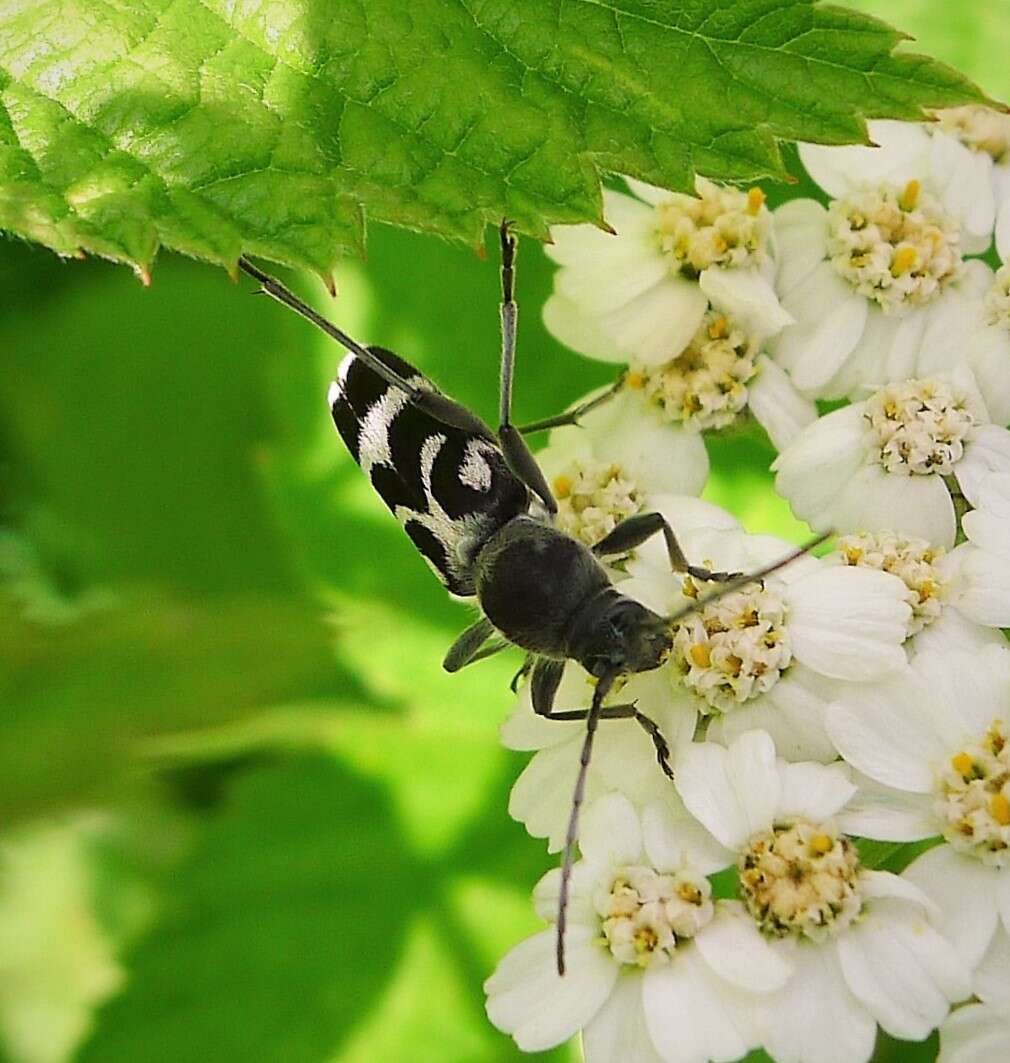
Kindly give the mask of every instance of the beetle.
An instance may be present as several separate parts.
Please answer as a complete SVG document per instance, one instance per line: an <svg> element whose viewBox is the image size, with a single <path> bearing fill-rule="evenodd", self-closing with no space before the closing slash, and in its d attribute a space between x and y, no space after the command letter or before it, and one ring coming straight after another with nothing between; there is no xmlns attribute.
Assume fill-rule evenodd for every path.
<svg viewBox="0 0 1010 1063"><path fill-rule="evenodd" d="M518 427L511 416L518 311L513 293L517 242L508 220L501 223L501 357L499 423L496 432L470 410L445 395L417 369L384 347L362 345L315 311L274 278L243 257L238 266L261 285L260 290L308 320L348 350L327 396L335 426L353 457L450 595L474 601L482 614L451 645L442 664L450 673L513 644L526 651L526 661L515 680L528 674L533 712L549 720L586 720L586 729L566 835L558 912L556 958L559 975L565 971L564 940L570 876L593 741L600 719L634 719L652 739L660 768L673 779L669 748L658 726L632 703L603 704L620 676L657 669L672 651L674 623L724 594L766 576L815 546L825 535L759 571L748 574L714 572L688 562L668 521L656 511L629 516L590 548L553 525L558 505L524 437L532 432L579 423L581 417L617 393L623 381L561 415ZM662 616L619 592L601 559L623 555L657 534L662 534L672 569L721 586L672 616ZM568 659L578 662L597 681L589 708L555 708L555 697Z"/></svg>

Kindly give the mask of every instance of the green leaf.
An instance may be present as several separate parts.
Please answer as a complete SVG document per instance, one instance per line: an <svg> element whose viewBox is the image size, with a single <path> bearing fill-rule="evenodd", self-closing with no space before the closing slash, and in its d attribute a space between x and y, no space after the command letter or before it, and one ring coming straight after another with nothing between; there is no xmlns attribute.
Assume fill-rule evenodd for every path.
<svg viewBox="0 0 1010 1063"><path fill-rule="evenodd" d="M423 0L405 7L399 0L270 0L238 5L226 0L145 0L127 5L95 0L8 0L0 32L0 227L69 255L90 252L133 263L144 277L160 245L232 267L243 251L329 274L340 255L362 249L364 216L479 244L486 224L509 215L524 232L544 238L551 222L601 221L600 170L621 172L686 190L695 172L722 179L785 178L778 140L864 141L866 117L922 118L924 109L985 100L984 94L950 67L895 49L903 35L867 16L806 0L734 0L714 5L696 0Z"/></svg>
<svg viewBox="0 0 1010 1063"><path fill-rule="evenodd" d="M451 1059L498 1063L526 1058L486 1022L481 985L501 951L533 922L525 892L460 876L468 867L458 853L448 860L425 859L410 845L385 787L323 755L283 760L239 775L191 852L174 871L164 917L131 956L125 991L96 1015L94 1035L75 1058L80 1063L203 1063L208 1059L257 1063L361 1063L382 1058L431 1063ZM536 1058L559 1060L563 1051Z"/></svg>
<svg viewBox="0 0 1010 1063"><path fill-rule="evenodd" d="M911 843L889 842L863 838L855 838L861 862L865 867L900 874L916 857L943 842L938 836Z"/></svg>
<svg viewBox="0 0 1010 1063"><path fill-rule="evenodd" d="M329 634L314 609L293 599L250 594L208 599L187 599L137 594L120 606L94 615L85 622L47 630L24 620L11 605L0 600L0 626L4 632L0 694L0 757L5 781L0 790L0 817L4 822L110 794L144 767L144 745L156 736L239 718L253 711L293 697L336 689L354 692L354 681L333 663Z"/></svg>

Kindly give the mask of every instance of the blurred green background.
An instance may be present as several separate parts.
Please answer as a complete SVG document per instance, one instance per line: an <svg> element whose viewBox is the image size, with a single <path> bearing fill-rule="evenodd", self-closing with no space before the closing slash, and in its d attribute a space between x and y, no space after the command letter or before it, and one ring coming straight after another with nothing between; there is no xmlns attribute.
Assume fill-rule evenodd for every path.
<svg viewBox="0 0 1010 1063"><path fill-rule="evenodd" d="M203 1063L369 1063L380 1060L498 1063L520 1056L484 1019L481 984L505 949L537 926L527 900L534 881L553 861L506 814L507 793L524 760L497 745L497 727L512 703L506 684L519 659L505 654L450 678L438 662L469 613L446 597L338 443L323 398L340 353L302 323L217 270L164 255L145 291L127 270L96 261L62 263L39 249L0 243L0 1059L6 1063ZM356 337L395 348L488 418L494 415L497 374L497 262L431 239L373 225L367 262L342 268L336 302L308 277L289 280ZM861 0L855 3L918 36L922 48L959 66L998 97L1010 98L1010 5L1003 0L938 0ZM520 421L547 416L611 375L566 351L545 333L538 314L551 285L551 268L538 248L526 244L520 258L521 333L516 405ZM799 534L785 508L769 492L769 445L755 434L712 442L714 476L707 493L758 530ZM891 1044L887 1059L912 1059L915 1049ZM566 1049L540 1058L575 1058Z"/></svg>

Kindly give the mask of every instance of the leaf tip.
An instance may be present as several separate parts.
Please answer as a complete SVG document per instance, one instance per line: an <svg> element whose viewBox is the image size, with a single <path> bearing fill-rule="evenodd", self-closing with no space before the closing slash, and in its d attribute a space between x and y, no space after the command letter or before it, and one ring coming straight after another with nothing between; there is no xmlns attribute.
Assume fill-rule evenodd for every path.
<svg viewBox="0 0 1010 1063"><path fill-rule="evenodd" d="M319 275L329 295L334 298L338 295L338 289L333 274L329 272L320 272Z"/></svg>
<svg viewBox="0 0 1010 1063"><path fill-rule="evenodd" d="M136 264L133 268L138 279L144 288L151 288L152 280L150 270L146 265L140 264Z"/></svg>
<svg viewBox="0 0 1010 1063"><path fill-rule="evenodd" d="M619 234L616 229L603 219L602 219L596 223L597 227L606 233L615 236Z"/></svg>

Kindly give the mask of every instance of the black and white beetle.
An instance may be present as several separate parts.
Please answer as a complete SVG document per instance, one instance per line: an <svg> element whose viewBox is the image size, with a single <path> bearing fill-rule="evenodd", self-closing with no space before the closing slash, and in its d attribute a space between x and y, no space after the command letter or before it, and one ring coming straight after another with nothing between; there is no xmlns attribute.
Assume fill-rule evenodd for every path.
<svg viewBox="0 0 1010 1063"><path fill-rule="evenodd" d="M617 392L622 380L600 396L558 416L517 428L510 419L517 317L513 293L516 240L507 221L500 228L502 263L502 339L499 428L495 433L478 416L446 396L413 367L383 347L362 346L249 261L240 258L240 268L259 282L264 292L303 316L348 350L328 395L334 422L347 447L408 536L452 595L475 600L483 615L452 644L442 664L450 673L513 644L525 650L533 711L549 720L586 720L586 729L565 844L557 926L557 969L564 974L564 936L570 875L595 730L600 719L632 718L650 735L661 769L672 779L668 746L657 725L632 703L603 705L618 677L659 668L673 647L672 625L681 617L745 583L760 579L810 549L819 539L759 571L745 575L713 572L688 563L668 522L658 513L641 513L625 519L591 549L553 526L556 502L523 436L531 432L570 424ZM657 533L663 534L672 569L723 585L674 616L662 617L618 591L599 559L624 554ZM590 708L555 709L554 700L568 659L575 660L597 680Z"/></svg>

